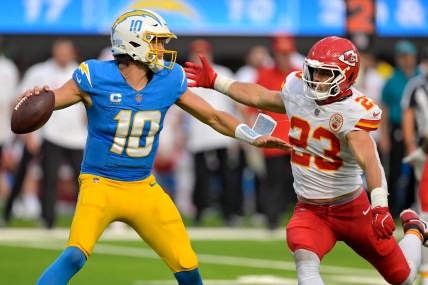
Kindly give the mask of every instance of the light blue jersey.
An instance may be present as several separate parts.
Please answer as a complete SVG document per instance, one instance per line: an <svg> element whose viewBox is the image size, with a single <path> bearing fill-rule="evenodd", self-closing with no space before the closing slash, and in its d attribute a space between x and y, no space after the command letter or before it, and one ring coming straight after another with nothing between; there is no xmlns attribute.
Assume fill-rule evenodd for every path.
<svg viewBox="0 0 428 285"><path fill-rule="evenodd" d="M89 94L92 101L92 107L86 107L88 120L88 133L81 173L93 174L120 181L132 181L143 180L151 174L159 142L159 134L163 127L163 123L166 113L170 107L185 91L187 87L187 80L184 72L180 64L175 64L172 70L164 69L158 73L155 73L151 81L141 90L135 90L128 84L121 74L116 61L104 61L90 60L82 63L72 76L74 80L81 90Z"/></svg>

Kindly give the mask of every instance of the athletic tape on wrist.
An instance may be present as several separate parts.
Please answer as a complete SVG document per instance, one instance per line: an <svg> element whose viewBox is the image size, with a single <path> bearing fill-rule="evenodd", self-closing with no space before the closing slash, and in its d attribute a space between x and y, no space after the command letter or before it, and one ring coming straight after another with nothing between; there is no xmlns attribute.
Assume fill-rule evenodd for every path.
<svg viewBox="0 0 428 285"><path fill-rule="evenodd" d="M235 138L241 141L243 141L250 144L253 144L254 140L262 135L260 135L260 134L251 129L245 124L242 124L238 125L235 131Z"/></svg>
<svg viewBox="0 0 428 285"><path fill-rule="evenodd" d="M214 88L215 90L227 95L230 87L236 80L231 79L227 77L217 74L217 76L214 83Z"/></svg>
<svg viewBox="0 0 428 285"><path fill-rule="evenodd" d="M370 193L372 209L378 206L383 207L388 207L388 192L385 188L379 187L377 188L372 189Z"/></svg>

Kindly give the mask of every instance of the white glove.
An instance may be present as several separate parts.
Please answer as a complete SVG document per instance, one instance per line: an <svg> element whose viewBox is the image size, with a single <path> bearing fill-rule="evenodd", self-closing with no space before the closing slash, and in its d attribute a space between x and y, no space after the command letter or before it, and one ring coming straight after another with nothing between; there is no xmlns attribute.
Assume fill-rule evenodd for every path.
<svg viewBox="0 0 428 285"><path fill-rule="evenodd" d="M420 181L425 164L427 155L420 146L419 148L418 148L414 151L405 157L401 160L405 163L409 163L413 166L416 179Z"/></svg>

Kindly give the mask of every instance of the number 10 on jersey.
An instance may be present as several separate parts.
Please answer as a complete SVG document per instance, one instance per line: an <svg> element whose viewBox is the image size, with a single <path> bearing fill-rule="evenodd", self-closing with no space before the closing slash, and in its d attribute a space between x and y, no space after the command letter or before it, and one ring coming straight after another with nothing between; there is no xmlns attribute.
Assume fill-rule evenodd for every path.
<svg viewBox="0 0 428 285"><path fill-rule="evenodd" d="M110 151L121 155L126 147L126 154L131 157L144 157L149 155L152 149L155 136L159 131L161 116L161 111L142 111L136 112L133 117L132 110L122 110L115 116L114 120L118 122L113 143L110 149ZM141 142L142 138L145 142ZM147 128L146 125L150 125ZM144 129L148 128L148 130Z"/></svg>

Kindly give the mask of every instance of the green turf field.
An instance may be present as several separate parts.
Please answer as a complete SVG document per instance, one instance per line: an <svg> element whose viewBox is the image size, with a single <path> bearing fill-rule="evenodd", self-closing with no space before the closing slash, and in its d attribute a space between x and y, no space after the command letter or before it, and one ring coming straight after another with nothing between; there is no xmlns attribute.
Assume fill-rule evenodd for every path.
<svg viewBox="0 0 428 285"><path fill-rule="evenodd" d="M272 233L262 229L228 229L190 228L189 233L200 262L200 269L205 285L280 285L297 284L294 263L285 243L282 230ZM106 231L95 248L94 253L84 267L72 280L69 284L90 285L127 285L168 285L177 284L167 267L130 229L120 232ZM9 284L18 285L34 284L40 274L59 254L67 238L68 230L64 229L49 231L34 229L11 228L13 229L0 229L0 284ZM375 270L364 260L351 251L342 243L338 243L334 250L324 259L321 268L324 280L329 285L359 284L364 285L386 284Z"/></svg>

